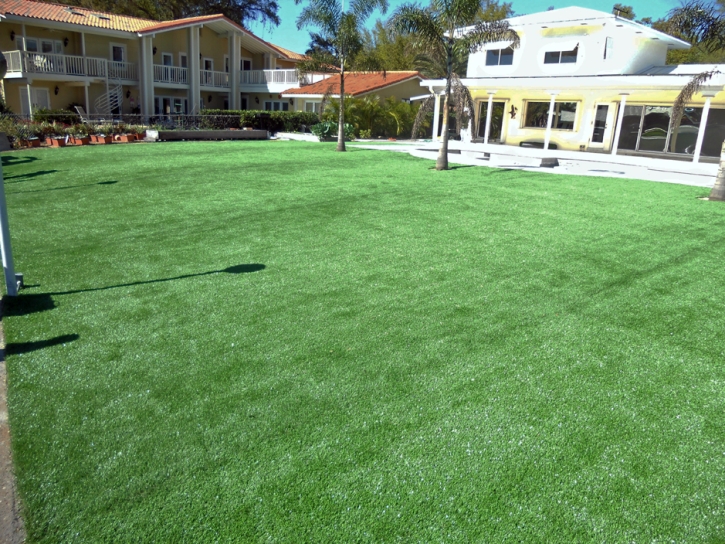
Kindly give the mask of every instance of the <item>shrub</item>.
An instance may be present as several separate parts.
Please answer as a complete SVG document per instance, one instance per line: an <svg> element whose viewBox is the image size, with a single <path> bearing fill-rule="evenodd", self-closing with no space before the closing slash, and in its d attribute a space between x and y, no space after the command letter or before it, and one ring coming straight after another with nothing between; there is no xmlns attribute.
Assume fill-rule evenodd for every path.
<svg viewBox="0 0 725 544"><path fill-rule="evenodd" d="M366 139L370 139L372 136L372 130L370 129L363 129L359 131L359 134L360 138Z"/></svg>
<svg viewBox="0 0 725 544"><path fill-rule="evenodd" d="M80 117L75 113L71 111L63 109L52 110L46 109L38 109L33 114L33 120L40 122L55 122L68 125L72 125L80 122Z"/></svg>
<svg viewBox="0 0 725 544"><path fill-rule="evenodd" d="M331 138L337 138L338 127L338 123L331 121L324 121L324 122L313 125L310 130L315 135L322 141ZM349 141L354 140L354 133L355 129L353 125L345 122L344 129L344 140Z"/></svg>
<svg viewBox="0 0 725 544"><path fill-rule="evenodd" d="M317 114L312 112L280 111L270 111L246 110L240 112L240 121L242 126L249 126L259 129L265 129L273 133L281 131L290 132L302 132L304 128L310 127L319 123L319 118Z"/></svg>

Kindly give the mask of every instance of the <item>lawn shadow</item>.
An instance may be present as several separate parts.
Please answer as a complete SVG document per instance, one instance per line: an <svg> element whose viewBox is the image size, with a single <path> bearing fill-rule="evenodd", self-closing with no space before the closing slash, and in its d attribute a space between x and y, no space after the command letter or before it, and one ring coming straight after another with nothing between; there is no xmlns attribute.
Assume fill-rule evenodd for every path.
<svg viewBox="0 0 725 544"><path fill-rule="evenodd" d="M3 155L1 158L2 162L2 166L7 166L11 165L24 164L40 160L36 157L23 157Z"/></svg>
<svg viewBox="0 0 725 544"><path fill-rule="evenodd" d="M59 170L42 170L25 174L21 174L13 176L4 176L4 181L11 180L17 180L11 183L20 183L29 179L30 179L48 174L51 174L59 172Z"/></svg>
<svg viewBox="0 0 725 544"><path fill-rule="evenodd" d="M21 294L15 297L11 297L7 296L2 299L2 317L8 317L23 316L28 314L46 311L56 308L56 304L53 300L50 294L43 293L39 294Z"/></svg>
<svg viewBox="0 0 725 544"><path fill-rule="evenodd" d="M106 181L89 184L84 184L69 186L58 187L45 189L30 190L24 191L13 191L7 193L9 194L35 193L38 192L45 192L61 190L83 187L89 187L97 185L113 185L119 182L116 180L109 180L111 181Z"/></svg>
<svg viewBox="0 0 725 544"><path fill-rule="evenodd" d="M41 349L58 345L72 342L80 338L78 334L66 334L45 340L26 342L12 342L7 344L5 350L7 355L15 355L27 353Z"/></svg>
<svg viewBox="0 0 725 544"><path fill-rule="evenodd" d="M46 293L38 296L55 296L108 290L111 289L166 282L198 277L213 275L221 273L236 274L250 273L264 270L267 266L257 263L251 263L232 266L219 270L193 274L187 274L174 277L149 280L92 288L64 291Z"/></svg>

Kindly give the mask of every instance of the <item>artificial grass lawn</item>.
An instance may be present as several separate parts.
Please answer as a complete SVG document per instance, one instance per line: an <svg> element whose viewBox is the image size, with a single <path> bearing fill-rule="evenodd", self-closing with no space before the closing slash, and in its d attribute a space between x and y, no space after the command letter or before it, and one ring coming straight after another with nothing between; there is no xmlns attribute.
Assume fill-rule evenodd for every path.
<svg viewBox="0 0 725 544"><path fill-rule="evenodd" d="M431 171L432 163L397 153L356 149L337 155L334 144L287 142L195 142L28 151L3 155L16 264L31 286L5 310L13 449L31 542L385 541L424 542L724 541L725 529L725 301L725 205L696 199L708 191L688 186L463 167L447 172Z"/></svg>

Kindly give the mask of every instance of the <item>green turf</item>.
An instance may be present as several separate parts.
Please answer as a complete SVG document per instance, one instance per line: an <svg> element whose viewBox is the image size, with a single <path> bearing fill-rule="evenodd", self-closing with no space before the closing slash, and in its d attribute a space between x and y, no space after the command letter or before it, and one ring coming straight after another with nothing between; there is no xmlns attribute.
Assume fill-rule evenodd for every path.
<svg viewBox="0 0 725 544"><path fill-rule="evenodd" d="M16 264L31 286L5 310L13 448L31 542L723 542L725 529L725 205L696 199L708 191L679 185L462 167L444 173L404 154L358 149L335 154L334 145L291 142L215 142L119 145L3 154Z"/></svg>

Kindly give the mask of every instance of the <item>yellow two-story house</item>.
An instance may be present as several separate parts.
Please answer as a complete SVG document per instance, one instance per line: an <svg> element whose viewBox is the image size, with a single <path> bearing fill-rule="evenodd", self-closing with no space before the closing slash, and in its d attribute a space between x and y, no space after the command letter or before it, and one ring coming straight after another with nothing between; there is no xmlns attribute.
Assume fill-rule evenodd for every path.
<svg viewBox="0 0 725 544"><path fill-rule="evenodd" d="M303 56L266 42L223 15L213 15L162 22L99 12L79 7L22 0L0 0L0 48L7 59L8 67L2 90L6 104L16 113L29 116L37 109L65 109L72 105L81 105L89 114L138 113L147 117L163 114L192 114L204 109L229 109L292 110L291 100L282 98L281 91L313 81L323 76L299 76L295 68Z"/></svg>

